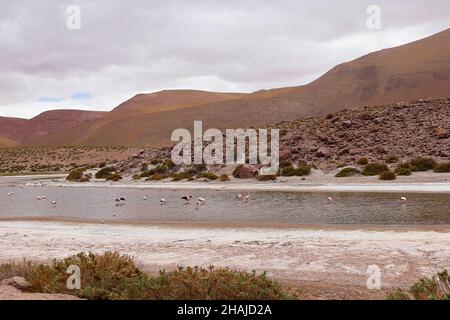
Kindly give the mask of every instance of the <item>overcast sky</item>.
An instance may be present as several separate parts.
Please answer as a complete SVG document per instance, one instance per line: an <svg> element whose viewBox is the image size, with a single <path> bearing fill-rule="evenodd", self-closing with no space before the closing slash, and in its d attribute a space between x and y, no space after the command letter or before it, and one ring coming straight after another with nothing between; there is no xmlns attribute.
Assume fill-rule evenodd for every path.
<svg viewBox="0 0 450 320"><path fill-rule="evenodd" d="M181 1L111 0L34 0L1 0L0 5L0 116L32 117L47 109L76 108L95 110L109 110L136 94L168 89L190 88L215 91L248 92L264 89L305 84L318 77L337 64L354 59L369 52L410 42L449 28L450 0L351 0L341 1L319 0L311 1L301 0L279 1L267 0L185 0ZM366 11L369 5L378 5L381 10L381 30L370 30L366 23L369 16ZM80 8L81 28L76 30L76 16L67 13L67 7L75 4Z"/></svg>

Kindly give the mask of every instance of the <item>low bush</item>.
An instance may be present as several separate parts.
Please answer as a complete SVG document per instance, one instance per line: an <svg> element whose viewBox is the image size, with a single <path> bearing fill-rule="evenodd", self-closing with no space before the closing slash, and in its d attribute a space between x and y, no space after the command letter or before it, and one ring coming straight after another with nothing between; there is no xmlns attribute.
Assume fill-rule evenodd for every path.
<svg viewBox="0 0 450 320"><path fill-rule="evenodd" d="M408 300L412 299L421 300L450 300L450 276L447 270L441 271L443 272L438 273L430 278L423 278L411 286L408 291L404 291L400 289L397 289L392 292L388 294L386 298L390 300Z"/></svg>
<svg viewBox="0 0 450 320"><path fill-rule="evenodd" d="M388 168L385 164L375 163L370 163L366 165L362 172L362 175L367 176L373 176L378 175L382 172L388 170Z"/></svg>
<svg viewBox="0 0 450 320"><path fill-rule="evenodd" d="M225 182L230 180L228 175L226 174L222 174L219 176L219 180L222 182Z"/></svg>
<svg viewBox="0 0 450 320"><path fill-rule="evenodd" d="M200 173L196 175L196 179L203 178L210 180L217 180L219 178L216 174L209 172L202 172L204 173Z"/></svg>
<svg viewBox="0 0 450 320"><path fill-rule="evenodd" d="M232 174L234 178L239 178L240 176L240 171L243 165L241 164L235 167L237 168L234 169Z"/></svg>
<svg viewBox="0 0 450 320"><path fill-rule="evenodd" d="M312 167L308 165L299 165L299 167L297 169L297 176L306 176L310 174L311 172Z"/></svg>
<svg viewBox="0 0 450 320"><path fill-rule="evenodd" d="M379 175L379 179L382 180L395 180L396 178L396 177L395 173L389 170L388 170L381 172Z"/></svg>
<svg viewBox="0 0 450 320"><path fill-rule="evenodd" d="M395 174L401 176L408 176L412 175L412 172L411 167L409 163L402 163L398 165L395 170Z"/></svg>
<svg viewBox="0 0 450 320"><path fill-rule="evenodd" d="M342 177L348 177L360 174L360 171L354 168L344 168L338 173L334 176L339 178Z"/></svg>
<svg viewBox="0 0 450 320"><path fill-rule="evenodd" d="M365 165L369 164L369 160L366 158L360 158L357 162L358 166L359 165L367 166Z"/></svg>
<svg viewBox="0 0 450 320"><path fill-rule="evenodd" d="M385 163L390 164L397 163L399 160L400 159L396 156L390 155L392 156L388 156L385 161Z"/></svg>
<svg viewBox="0 0 450 320"><path fill-rule="evenodd" d="M167 176L160 173L154 173L154 174L147 178L146 180L153 181L159 181L165 179Z"/></svg>
<svg viewBox="0 0 450 320"><path fill-rule="evenodd" d="M259 274L212 267L204 268L195 267L181 268L173 272L160 271L158 275L152 276L141 271L135 264L131 257L112 252L107 252L102 254L82 253L60 260L55 260L50 264L34 264L26 262L19 264L8 264L0 265L0 279L13 276L23 276L31 285L30 292L57 293L65 293L92 300L107 300L118 299L141 300L235 300L265 300L286 299L293 298L282 287L279 283L268 278L265 273ZM81 272L81 290L69 290L66 283L68 278L67 270L70 265L75 265L79 267Z"/></svg>
<svg viewBox="0 0 450 320"><path fill-rule="evenodd" d="M283 176L287 177L298 176L306 176L310 174L311 172L311 166L305 164L301 164L296 169L293 165L286 166L280 169L280 175Z"/></svg>
<svg viewBox="0 0 450 320"><path fill-rule="evenodd" d="M117 171L116 167L112 166L108 167L105 167L101 169L95 174L95 178L100 179L107 179L107 177L113 174Z"/></svg>
<svg viewBox="0 0 450 320"><path fill-rule="evenodd" d="M107 178L104 178L108 181L118 181L122 179L122 176L120 174L116 173L112 173L105 177Z"/></svg>
<svg viewBox="0 0 450 320"><path fill-rule="evenodd" d="M70 171L68 177L67 175L66 180L71 181L75 181L80 182L82 179L84 175L84 168L78 168Z"/></svg>
<svg viewBox="0 0 450 320"><path fill-rule="evenodd" d="M289 165L282 167L280 170L280 175L286 177L296 176L296 174L297 172L295 167L291 165Z"/></svg>
<svg viewBox="0 0 450 320"><path fill-rule="evenodd" d="M256 180L261 181L273 181L277 179L277 176L275 175L259 175L255 177Z"/></svg>
<svg viewBox="0 0 450 320"><path fill-rule="evenodd" d="M172 181L180 181L185 179L189 179L191 177L195 176L195 173L190 171L186 171L186 172L177 173L173 173L169 176L172 178Z"/></svg>
<svg viewBox="0 0 450 320"><path fill-rule="evenodd" d="M437 173L450 173L450 162L446 162L448 163L441 163L437 164L434 168L434 172Z"/></svg>
<svg viewBox="0 0 450 320"><path fill-rule="evenodd" d="M414 171L426 171L433 170L434 168L437 164L435 160L431 158L418 157L410 161L411 170Z"/></svg>

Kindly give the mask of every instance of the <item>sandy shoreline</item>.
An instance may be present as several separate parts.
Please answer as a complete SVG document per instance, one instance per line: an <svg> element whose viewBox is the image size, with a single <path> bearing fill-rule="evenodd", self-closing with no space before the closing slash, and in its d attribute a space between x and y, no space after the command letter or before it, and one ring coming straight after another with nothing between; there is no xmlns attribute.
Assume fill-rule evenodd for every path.
<svg viewBox="0 0 450 320"><path fill-rule="evenodd" d="M243 191L265 191L288 192L351 192L406 193L450 193L450 174L418 173L409 177L398 177L396 181L385 182L381 181L376 177L336 178L331 174L324 174L317 171L305 180L297 177L291 178L280 178L274 182L260 182L253 180L244 180L234 179L229 182L172 182L168 181L158 182L144 182L127 179L117 182L94 181L82 183L68 182L59 176L40 176L0 177L0 184L19 183L29 186L68 187L95 187L149 189L194 190L220 190Z"/></svg>
<svg viewBox="0 0 450 320"><path fill-rule="evenodd" d="M86 224L62 222L26 221L0 221L0 262L24 259L46 261L56 258L62 258L81 251L101 252L111 250L132 255L146 270L153 271L163 268L171 269L181 265L213 265L248 270L267 271L269 275L282 281L316 290L323 289L327 293L315 292L325 298L348 298L352 297L383 298L386 290L395 287L406 287L419 278L450 267L450 232L406 230L387 231L375 230L286 229L219 228L197 227L118 225L114 224ZM365 285L368 276L366 272L368 266L376 264L380 267L382 274L382 290L368 290Z"/></svg>

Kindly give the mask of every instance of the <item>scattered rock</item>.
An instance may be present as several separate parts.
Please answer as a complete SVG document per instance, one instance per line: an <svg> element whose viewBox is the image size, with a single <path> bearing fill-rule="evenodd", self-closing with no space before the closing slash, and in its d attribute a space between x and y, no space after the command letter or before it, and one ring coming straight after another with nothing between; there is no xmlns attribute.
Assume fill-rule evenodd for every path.
<svg viewBox="0 0 450 320"><path fill-rule="evenodd" d="M287 161L291 159L292 153L290 149L286 149L284 148L280 150L279 155L279 160L280 162Z"/></svg>
<svg viewBox="0 0 450 320"><path fill-rule="evenodd" d="M239 178L242 179L250 179L255 177L258 173L258 171L254 166L246 164L241 167L239 174Z"/></svg>
<svg viewBox="0 0 450 320"><path fill-rule="evenodd" d="M21 277L16 276L11 278L3 280L1 283L3 285L7 285L12 286L16 288L21 290L25 290L29 289L31 285L22 277Z"/></svg>
<svg viewBox="0 0 450 320"><path fill-rule="evenodd" d="M343 121L342 124L343 127L346 128L350 128L352 126L352 122L350 121Z"/></svg>
<svg viewBox="0 0 450 320"><path fill-rule="evenodd" d="M436 128L435 134L438 139L445 139L449 138L450 134L448 130L442 128L438 128L437 130Z"/></svg>
<svg viewBox="0 0 450 320"><path fill-rule="evenodd" d="M318 157L328 157L330 154L330 152L328 148L324 147L321 147L317 150L316 155Z"/></svg>

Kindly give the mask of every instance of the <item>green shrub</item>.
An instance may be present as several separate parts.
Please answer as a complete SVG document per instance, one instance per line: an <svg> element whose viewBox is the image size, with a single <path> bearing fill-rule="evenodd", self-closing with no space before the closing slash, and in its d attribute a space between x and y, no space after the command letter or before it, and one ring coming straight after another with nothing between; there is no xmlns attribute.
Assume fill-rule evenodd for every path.
<svg viewBox="0 0 450 320"><path fill-rule="evenodd" d="M411 165L408 163L402 163L398 165L397 166L395 170L395 174L397 175L404 176L408 176L412 175Z"/></svg>
<svg viewBox="0 0 450 320"><path fill-rule="evenodd" d="M418 300L450 300L450 276L447 270L441 271L443 272L438 273L430 278L423 278L411 286L407 293L401 289L397 289L387 295L387 299L396 300L408 300L412 298Z"/></svg>
<svg viewBox="0 0 450 320"><path fill-rule="evenodd" d="M401 289L397 289L387 294L386 299L387 300L410 300L410 295L402 290Z"/></svg>
<svg viewBox="0 0 450 320"><path fill-rule="evenodd" d="M311 173L311 169L312 167L308 165L301 165L297 168L296 175L299 176L306 176L310 174Z"/></svg>
<svg viewBox="0 0 450 320"><path fill-rule="evenodd" d="M203 172L205 173L200 173L196 175L197 180L198 179L201 178L205 178L209 180L217 180L219 177L213 173L207 172Z"/></svg>
<svg viewBox="0 0 450 320"><path fill-rule="evenodd" d="M273 181L277 179L277 176L275 175L257 175L255 179L259 181Z"/></svg>
<svg viewBox="0 0 450 320"><path fill-rule="evenodd" d="M450 173L450 162L446 162L448 163L443 163L437 164L434 168L434 172L437 173Z"/></svg>
<svg viewBox="0 0 450 320"><path fill-rule="evenodd" d="M117 171L116 167L112 166L108 167L105 167L101 169L95 174L95 178L100 179L105 179L110 175L116 172Z"/></svg>
<svg viewBox="0 0 450 320"><path fill-rule="evenodd" d="M360 158L357 162L358 165L361 165L366 166L369 162L370 161L366 158Z"/></svg>
<svg viewBox="0 0 450 320"><path fill-rule="evenodd" d="M0 265L0 279L16 275L25 277L31 286L30 291L34 292L71 294L83 298L94 300L126 299L131 300L263 300L288 299L292 298L282 287L279 283L268 278L265 273L259 274L212 267L206 268L193 267L181 268L172 272L160 271L158 275L152 276L144 273L138 268L130 257L117 253L107 252L102 254L82 253L60 260L55 260L50 264L36 264L24 262L20 264L8 264ZM81 272L81 290L69 290L66 283L68 278L67 270L70 265L75 265L79 267Z"/></svg>
<svg viewBox="0 0 450 320"><path fill-rule="evenodd" d="M385 164L375 163L370 163L366 165L362 172L362 175L367 176L373 176L378 175L382 172L388 170L388 168Z"/></svg>
<svg viewBox="0 0 450 320"><path fill-rule="evenodd" d="M280 172L281 176L289 177L294 176L306 176L310 174L311 172L311 166L303 164L296 168L291 165L285 167L280 169Z"/></svg>
<svg viewBox="0 0 450 320"><path fill-rule="evenodd" d="M292 164L290 160L285 160L283 161L279 164L280 169L281 168L283 168L287 167L292 166Z"/></svg>
<svg viewBox="0 0 450 320"><path fill-rule="evenodd" d="M175 168L176 166L171 159L166 159L163 163L164 166L169 170L171 170Z"/></svg>
<svg viewBox="0 0 450 320"><path fill-rule="evenodd" d="M225 182L230 180L228 175L226 174L221 174L219 178L219 179L221 182Z"/></svg>
<svg viewBox="0 0 450 320"><path fill-rule="evenodd" d="M84 168L78 168L70 171L68 177L67 175L66 180L71 181L78 181L78 182L82 180L84 173Z"/></svg>
<svg viewBox="0 0 450 320"><path fill-rule="evenodd" d="M163 175L167 173L169 170L168 166L164 164L161 164L154 168L149 170L146 170L140 173L140 178L149 177L155 174L159 174Z"/></svg>
<svg viewBox="0 0 450 320"><path fill-rule="evenodd" d="M382 180L395 180L396 178L396 177L395 173L389 170L388 170L381 172L379 175L379 179Z"/></svg>
<svg viewBox="0 0 450 320"><path fill-rule="evenodd" d="M167 176L160 173L154 173L154 174L147 178L147 180L154 181L159 181L165 179Z"/></svg>
<svg viewBox="0 0 450 320"><path fill-rule="evenodd" d="M400 159L396 156L390 155L392 156L390 156L384 161L388 164L390 164L397 163L399 160Z"/></svg>
<svg viewBox="0 0 450 320"><path fill-rule="evenodd" d="M348 177L353 176L361 173L360 172L360 171L354 168L344 168L338 173L334 176L339 178L342 177Z"/></svg>
<svg viewBox="0 0 450 320"><path fill-rule="evenodd" d="M104 178L108 181L118 181L122 179L122 176L120 174L116 173L112 173L105 177L107 178Z"/></svg>
<svg viewBox="0 0 450 320"><path fill-rule="evenodd" d="M418 157L410 161L411 170L414 171L426 171L434 169L434 168L436 165L437 164L435 160L431 158Z"/></svg>
<svg viewBox="0 0 450 320"><path fill-rule="evenodd" d="M240 176L240 171L243 165L241 164L235 167L237 168L234 169L232 174L234 178L239 178Z"/></svg>
<svg viewBox="0 0 450 320"><path fill-rule="evenodd" d="M187 179L194 176L195 174L194 172L188 171L184 171L186 172L177 173L173 173L169 176L172 178L172 181L180 181L186 179Z"/></svg>
<svg viewBox="0 0 450 320"><path fill-rule="evenodd" d="M287 165L289 166L282 167L280 170L281 172L281 176L287 177L296 176L297 172L296 168L291 165Z"/></svg>

